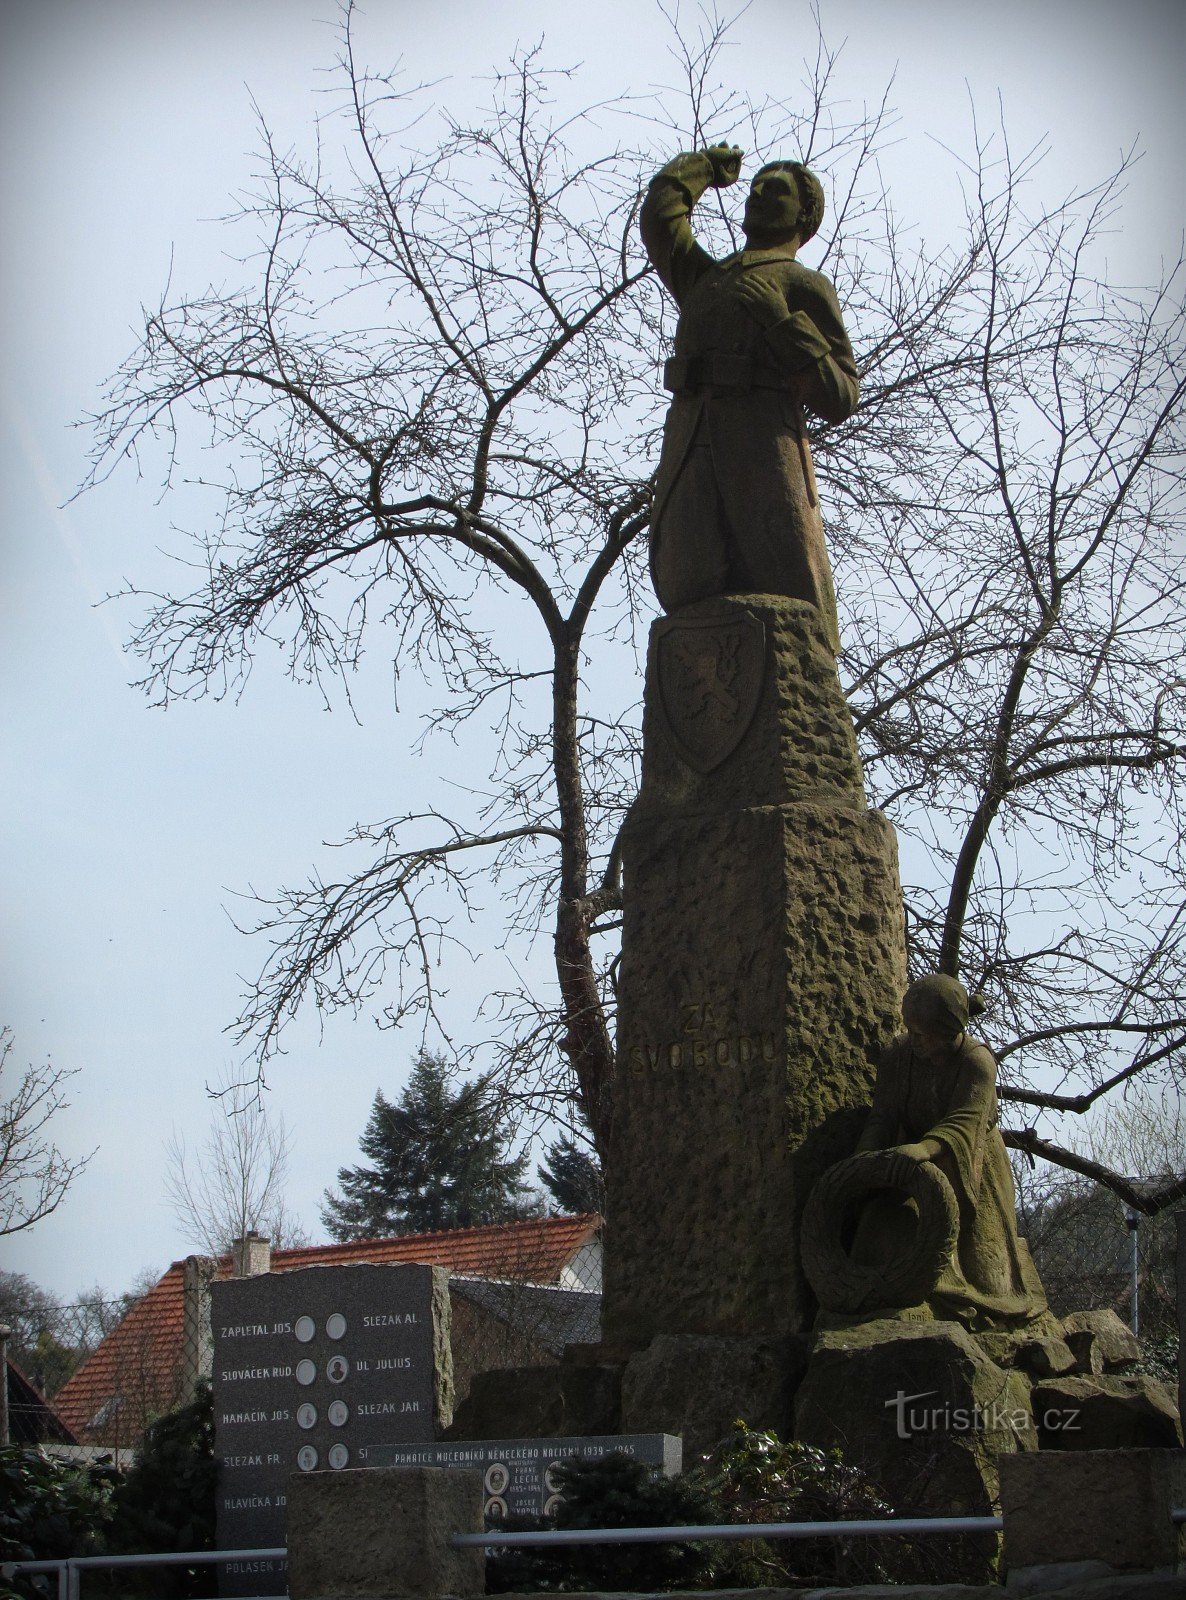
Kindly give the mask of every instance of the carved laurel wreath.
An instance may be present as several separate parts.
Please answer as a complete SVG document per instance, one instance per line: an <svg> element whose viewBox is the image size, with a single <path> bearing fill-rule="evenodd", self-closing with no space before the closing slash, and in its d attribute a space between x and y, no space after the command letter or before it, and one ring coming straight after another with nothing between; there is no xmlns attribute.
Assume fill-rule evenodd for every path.
<svg viewBox="0 0 1186 1600"><path fill-rule="evenodd" d="M804 1270L822 1308L843 1314L919 1305L931 1295L959 1237L958 1203L950 1183L932 1162L918 1162L891 1149L861 1153L836 1164L817 1181L805 1207L801 1230L801 1257ZM919 1219L911 1247L876 1266L854 1262L843 1245L845 1230L862 1201L885 1190L904 1195L914 1201Z"/></svg>

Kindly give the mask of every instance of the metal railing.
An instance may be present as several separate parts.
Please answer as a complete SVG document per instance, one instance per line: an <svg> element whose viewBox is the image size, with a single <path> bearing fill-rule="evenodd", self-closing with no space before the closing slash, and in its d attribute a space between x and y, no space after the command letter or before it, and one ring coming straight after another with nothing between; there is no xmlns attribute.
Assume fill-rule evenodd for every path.
<svg viewBox="0 0 1186 1600"><path fill-rule="evenodd" d="M449 1541L452 1548L494 1547L521 1548L573 1545L630 1544L758 1539L803 1539L821 1537L978 1533L999 1533L1003 1528L1003 1518L989 1516L874 1519L809 1522L669 1526L611 1529L585 1529L520 1532L489 1532L452 1535Z"/></svg>
<svg viewBox="0 0 1186 1600"><path fill-rule="evenodd" d="M251 1559L258 1560L287 1558L287 1547L272 1547L249 1550L225 1550L60 1558L51 1560L20 1562L7 1562L0 1566L0 1577L8 1579L20 1575L57 1573L57 1600L79 1600L82 1571L93 1569L137 1568L151 1566L191 1566ZM265 1600L285 1600L285 1597L265 1597Z"/></svg>
<svg viewBox="0 0 1186 1600"><path fill-rule="evenodd" d="M448 1541L451 1548L521 1548L587 1545L664 1543L756 1539L791 1539L1000 1533L1005 1520L994 1516L863 1519L811 1522L668 1526L612 1529L586 1529L510 1532L454 1533ZM81 1575L84 1570L211 1564L241 1560L287 1559L287 1547L271 1547L258 1549L61 1558L54 1560L3 1563L0 1575L8 1580L17 1575L57 1573L57 1600L79 1600ZM1174 1525L1186 1524L1186 1507L1174 1507L1169 1514ZM287 1600L278 1596L262 1600Z"/></svg>

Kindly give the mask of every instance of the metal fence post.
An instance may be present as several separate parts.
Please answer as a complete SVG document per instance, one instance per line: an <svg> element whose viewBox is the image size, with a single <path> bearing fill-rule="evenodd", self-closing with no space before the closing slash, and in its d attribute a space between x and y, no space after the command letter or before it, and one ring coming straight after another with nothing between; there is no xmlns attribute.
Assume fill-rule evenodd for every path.
<svg viewBox="0 0 1186 1600"><path fill-rule="evenodd" d="M1141 1214L1131 1206L1126 1209L1125 1219L1130 1241L1130 1327L1134 1337L1139 1337L1140 1331L1139 1297L1140 1289L1139 1235Z"/></svg>
<svg viewBox="0 0 1186 1600"><path fill-rule="evenodd" d="M1174 1214L1176 1233L1176 1305L1179 1339L1178 1362L1178 1399L1180 1416L1186 1415L1186 1209L1179 1209Z"/></svg>
<svg viewBox="0 0 1186 1600"><path fill-rule="evenodd" d="M7 1446L10 1442L8 1395L7 1343L11 1328L6 1324L0 1323L0 1446Z"/></svg>

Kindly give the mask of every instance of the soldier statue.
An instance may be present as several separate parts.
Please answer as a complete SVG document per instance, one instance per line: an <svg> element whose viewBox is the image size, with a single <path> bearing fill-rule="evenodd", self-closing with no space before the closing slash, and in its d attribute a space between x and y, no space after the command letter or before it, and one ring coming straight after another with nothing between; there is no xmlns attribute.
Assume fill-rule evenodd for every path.
<svg viewBox="0 0 1186 1600"><path fill-rule="evenodd" d="M651 567L656 593L666 612L721 594L762 593L803 599L818 607L833 649L839 649L835 603L803 408L833 423L849 417L858 405L858 375L834 290L827 278L796 261L797 249L817 232L825 209L820 181L801 163L778 161L763 166L754 177L744 212L745 249L717 261L695 241L688 217L707 187L731 186L739 176L742 151L719 145L676 157L653 178L640 213L641 232L649 257L680 309L673 356L665 365L665 385L672 394L658 473L651 533Z"/></svg>

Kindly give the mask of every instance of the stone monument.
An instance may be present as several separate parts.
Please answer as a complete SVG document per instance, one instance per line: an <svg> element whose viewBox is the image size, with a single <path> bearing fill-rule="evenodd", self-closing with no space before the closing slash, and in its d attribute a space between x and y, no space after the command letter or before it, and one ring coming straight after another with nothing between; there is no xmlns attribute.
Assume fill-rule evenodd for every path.
<svg viewBox="0 0 1186 1600"><path fill-rule="evenodd" d="M977 1006L956 978L935 974L912 983L901 1005L907 1031L886 1050L879 1065L871 1110L854 1156L832 1168L815 1187L804 1218L802 1246L811 1282L833 1323L848 1317L881 1315L957 1321L975 1333L1044 1335L1056 1332L1026 1241L1018 1235L1013 1177L998 1123L995 1057L966 1030Z"/></svg>
<svg viewBox="0 0 1186 1600"><path fill-rule="evenodd" d="M801 163L774 162L758 170L745 209L745 249L717 261L696 242L688 219L705 189L737 181L742 152L724 144L675 158L652 180L639 217L647 252L681 312L664 380L671 393L652 514L651 571L665 616L653 626L646 671L641 789L622 830L624 926L617 985L617 1053L609 1154L602 1344L571 1348L555 1373L483 1374L454 1425L453 1438L509 1434L523 1409L555 1421L534 1430L682 1434L686 1456L715 1444L736 1418L844 1452L917 1512L993 1511L1001 1454L1098 1444L1092 1417L1124 1411L1124 1443L1163 1448L1179 1438L1169 1399L1130 1367L1118 1326L1060 1324L1050 1313L1015 1218L1011 1171L996 1120L995 1059L968 1034L969 998L954 978L931 978L906 989L903 910L892 827L867 804L852 720L837 677L837 616L804 412L839 423L857 407L857 373L832 284L796 260L823 217L822 187ZM992 1538L968 1556L987 1571L996 1555Z"/></svg>
<svg viewBox="0 0 1186 1600"><path fill-rule="evenodd" d="M768 164L755 177L745 209L746 249L717 262L694 241L688 214L706 188L736 181L742 153L723 145L675 158L653 180L641 212L642 238L681 314L665 379L672 395L657 483L650 552L656 590L668 614L653 627L647 673L641 791L623 831L624 913L613 1128L607 1174L606 1349L629 1357L660 1335L757 1341L809 1330L816 1306L796 1248L801 1211L815 1179L854 1145L879 1050L892 1034L906 968L895 840L885 817L868 809L851 717L836 675L836 612L803 408L840 421L858 402L856 369L832 285L796 261L798 246L818 229L824 201L817 179L798 163Z"/></svg>
<svg viewBox="0 0 1186 1600"><path fill-rule="evenodd" d="M1155 1380L1128 1370L1141 1352L1112 1312L1073 1313L1061 1322L1051 1314L1025 1240L1018 1233L1012 1172L997 1123L996 1060L967 1030L978 1005L955 978L937 974L912 984L901 1005L905 1030L882 1055L870 1112L855 1153L820 1178L805 1209L801 1239L804 1263L821 1305L815 1340L795 1402L795 1436L819 1446L837 1446L918 1512L992 1514L998 1502L1000 1457L1042 1449L1079 1452L1111 1446L1140 1450L1173 1448L1180 1438L1170 1397Z"/></svg>
<svg viewBox="0 0 1186 1600"><path fill-rule="evenodd" d="M368 1445L432 1441L451 1418L453 1396L448 1273L432 1265L360 1265L312 1268L219 1281L211 1285L215 1450L219 1465L216 1523L219 1549L249 1549L284 1545L287 1494L293 1474L349 1471L364 1462ZM265 1559L230 1563L220 1576L222 1594L276 1594L284 1583L284 1562Z"/></svg>

